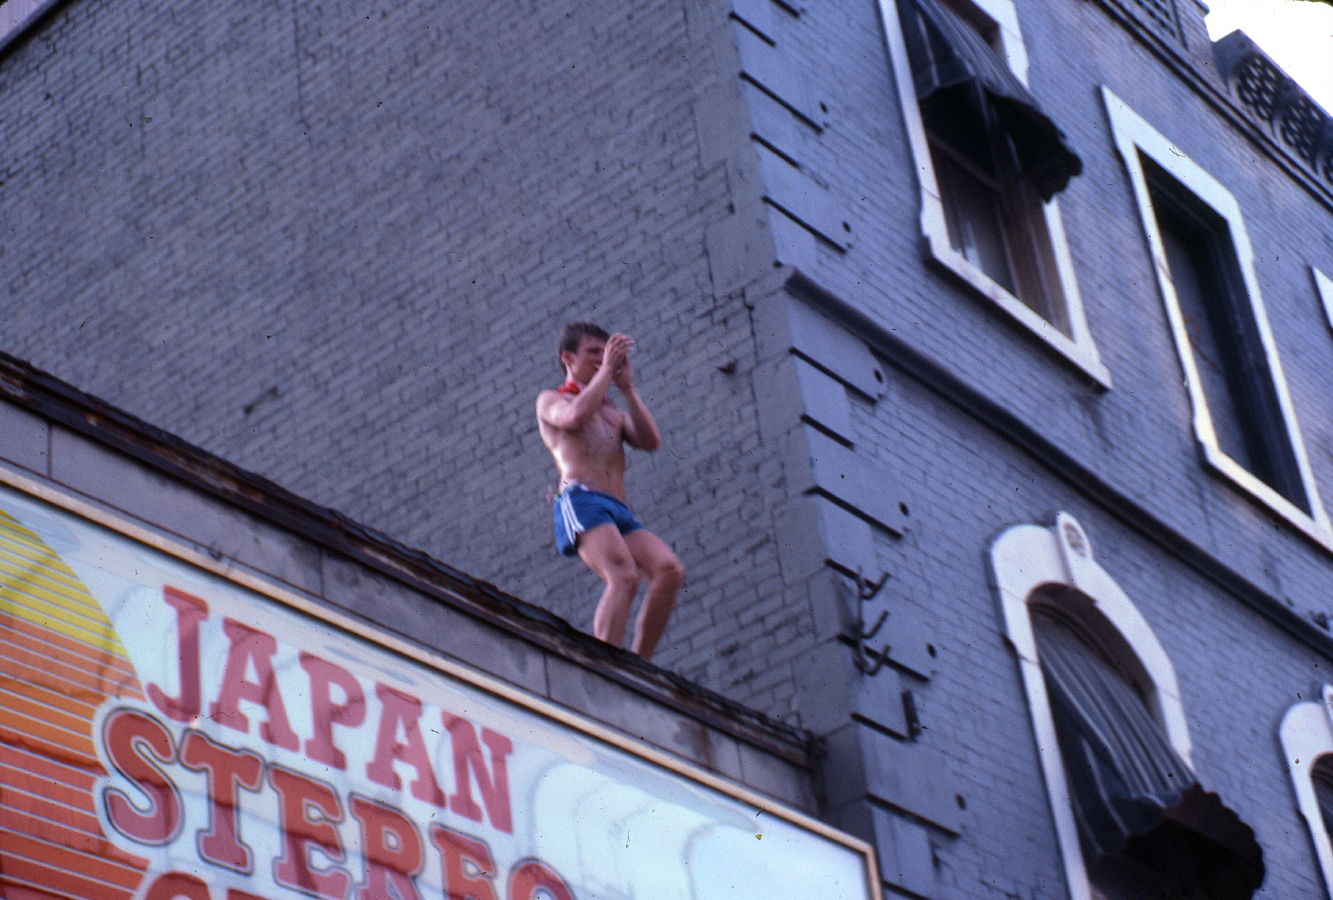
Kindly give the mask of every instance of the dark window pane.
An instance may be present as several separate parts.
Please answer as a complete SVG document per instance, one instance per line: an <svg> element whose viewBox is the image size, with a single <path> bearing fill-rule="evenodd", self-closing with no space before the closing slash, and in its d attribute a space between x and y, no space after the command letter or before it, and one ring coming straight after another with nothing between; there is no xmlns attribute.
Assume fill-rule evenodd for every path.
<svg viewBox="0 0 1333 900"><path fill-rule="evenodd" d="M951 243L957 251L1012 294L1016 291L1007 255L1000 200L995 190L957 163L946 152L935 152L933 157Z"/></svg>
<svg viewBox="0 0 1333 900"><path fill-rule="evenodd" d="M1251 472L1256 472L1257 467L1246 440L1246 413L1237 401L1239 393L1231 383L1227 372L1236 372L1239 367L1232 342L1223 340L1226 331L1218 326L1216 306L1209 299L1218 296L1220 289L1204 248L1197 243L1197 236L1184 231L1168 217L1159 217L1159 226L1174 288L1189 338L1194 360L1220 449Z"/></svg>
<svg viewBox="0 0 1333 900"><path fill-rule="evenodd" d="M1311 771L1314 789L1323 821L1323 828L1333 837L1333 755L1326 754L1316 760Z"/></svg>
<svg viewBox="0 0 1333 900"><path fill-rule="evenodd" d="M1171 278L1190 343L1190 348L1220 450L1257 477L1309 513L1308 505L1260 336L1246 295L1227 222L1192 196L1160 169L1145 161L1152 201Z"/></svg>
<svg viewBox="0 0 1333 900"><path fill-rule="evenodd" d="M988 120L988 108L981 102L974 83L938 91L922 102L921 107L951 244L957 252L1066 335L1069 331L1068 319L1062 303L1040 198L1034 188L1020 176L1017 158L1010 140Z"/></svg>

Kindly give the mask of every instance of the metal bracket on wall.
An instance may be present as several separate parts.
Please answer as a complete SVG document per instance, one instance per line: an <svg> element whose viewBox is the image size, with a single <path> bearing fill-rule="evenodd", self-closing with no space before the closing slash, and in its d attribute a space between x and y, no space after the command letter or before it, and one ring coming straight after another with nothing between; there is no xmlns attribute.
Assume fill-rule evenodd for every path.
<svg viewBox="0 0 1333 900"><path fill-rule="evenodd" d="M852 649L853 660L858 670L869 676L875 675L889 659L891 647L886 643L877 649L868 645L883 627L889 615L887 610L882 610L871 625L867 626L865 616L865 604L872 600L880 593L890 576L888 572L883 572L877 580L869 581L859 570L851 580L856 592L855 617L851 631L843 636Z"/></svg>

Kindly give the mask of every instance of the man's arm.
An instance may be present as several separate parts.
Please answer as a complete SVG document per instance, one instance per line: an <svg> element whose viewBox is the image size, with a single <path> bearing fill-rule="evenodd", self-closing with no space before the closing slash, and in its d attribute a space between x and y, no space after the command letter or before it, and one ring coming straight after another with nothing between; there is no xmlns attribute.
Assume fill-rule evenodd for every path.
<svg viewBox="0 0 1333 900"><path fill-rule="evenodd" d="M659 448L661 444L661 436L655 421L633 383L631 366L627 358L615 373L615 383L626 403L626 416L624 422L624 439L631 447L650 452Z"/></svg>
<svg viewBox="0 0 1333 900"><path fill-rule="evenodd" d="M611 382L610 376L603 378L603 368L578 395L571 397L552 390L545 390L537 397L537 417L548 425L561 430L577 431L583 427L603 404Z"/></svg>
<svg viewBox="0 0 1333 900"><path fill-rule="evenodd" d="M650 452L659 448L661 444L661 436L654 419L634 387L630 385L627 389L621 389L626 406L626 416L624 428L625 441L632 447Z"/></svg>

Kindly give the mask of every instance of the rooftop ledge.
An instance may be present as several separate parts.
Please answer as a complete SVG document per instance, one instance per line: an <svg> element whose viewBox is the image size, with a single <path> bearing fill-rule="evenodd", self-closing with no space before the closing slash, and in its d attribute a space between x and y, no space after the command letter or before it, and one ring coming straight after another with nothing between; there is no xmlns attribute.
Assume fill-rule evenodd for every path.
<svg viewBox="0 0 1333 900"><path fill-rule="evenodd" d="M9 403L81 435L317 546L397 581L418 592L457 609L561 659L591 671L654 702L798 766L810 768L817 750L817 739L807 730L771 717L578 630L562 618L402 544L334 510L317 505L80 390L0 350L0 403ZM475 660L459 659L460 664L475 665Z"/></svg>

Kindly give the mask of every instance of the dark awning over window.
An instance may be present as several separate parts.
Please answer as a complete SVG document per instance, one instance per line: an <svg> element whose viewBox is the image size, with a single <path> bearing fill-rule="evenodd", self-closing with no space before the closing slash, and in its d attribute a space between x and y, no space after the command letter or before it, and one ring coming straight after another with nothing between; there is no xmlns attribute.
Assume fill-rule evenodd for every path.
<svg viewBox="0 0 1333 900"><path fill-rule="evenodd" d="M1046 201L1067 186L1069 180L1082 172L1082 161L1066 143L1064 135L1038 105L1037 101L984 39L938 0L900 0L900 17L911 63L916 96L923 101L941 91L976 91L989 113L992 126L1000 128L1012 143L1022 174Z"/></svg>
<svg viewBox="0 0 1333 900"><path fill-rule="evenodd" d="M1311 770L1313 784L1325 831L1333 837L1333 755L1326 754L1319 757L1315 762Z"/></svg>
<svg viewBox="0 0 1333 900"><path fill-rule="evenodd" d="M1170 890L1163 896L1200 896L1218 900L1248 900L1263 881L1262 854L1250 827L1197 782L1187 763L1177 754L1129 680L1098 652L1080 626L1043 607L1035 607L1033 616L1040 658L1086 860L1094 878L1099 871L1115 882L1150 875L1154 886Z"/></svg>

